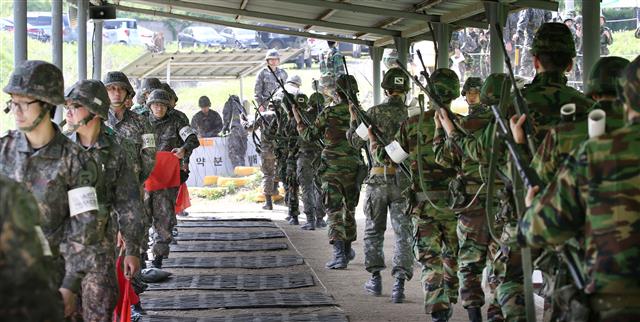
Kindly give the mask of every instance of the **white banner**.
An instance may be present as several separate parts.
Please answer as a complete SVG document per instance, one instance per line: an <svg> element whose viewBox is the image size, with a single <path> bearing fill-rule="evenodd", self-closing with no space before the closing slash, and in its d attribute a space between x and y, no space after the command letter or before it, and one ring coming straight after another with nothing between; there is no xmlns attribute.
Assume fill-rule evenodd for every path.
<svg viewBox="0 0 640 322"><path fill-rule="evenodd" d="M187 181L187 185L191 187L199 187L203 186L204 176L214 176L229 177L234 176L234 169L228 154L228 137L215 137L213 138L200 138L200 146L192 152L189 163L190 175ZM261 162L259 155L255 152L255 145L251 139L247 137L247 148L245 158L245 166L260 166Z"/></svg>

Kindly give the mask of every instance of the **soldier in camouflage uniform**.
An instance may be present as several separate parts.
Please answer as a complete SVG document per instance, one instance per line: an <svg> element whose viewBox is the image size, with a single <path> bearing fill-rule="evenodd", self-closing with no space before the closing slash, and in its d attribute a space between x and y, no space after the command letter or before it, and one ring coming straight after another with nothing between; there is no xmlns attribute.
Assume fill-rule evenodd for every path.
<svg viewBox="0 0 640 322"><path fill-rule="evenodd" d="M237 95L231 95L225 104L223 110L223 120L224 124L222 132L229 133L228 140L228 153L231 163L234 168L238 166L244 166L245 162L247 146L247 132L241 124L242 117L246 118L246 112Z"/></svg>
<svg viewBox="0 0 640 322"><path fill-rule="evenodd" d="M365 285L365 290L372 295L380 296L382 290L381 271L385 268L383 243L385 231L387 227L387 212L390 217L395 236L395 244L392 273L395 282L392 293L392 303L402 303L404 299L404 281L412 279L414 262L411 250L411 239L412 225L409 217L404 215L408 204L401 192L409 187L409 181L389 158L385 157L381 161L376 160L370 167L369 175L365 181L367 185L365 196L364 212L366 216L366 224L364 242L365 268L372 275ZM410 88L409 79L399 68L393 68L386 71L381 85L387 96L387 101L383 103L372 107L366 112L373 126L379 129L385 141L390 141L408 116L407 109L405 102L406 94ZM359 125L356 114L352 112L350 126L347 137L354 148L359 150L366 142L354 132Z"/></svg>
<svg viewBox="0 0 640 322"><path fill-rule="evenodd" d="M75 131L68 134L69 138L84 148L93 158L101 169L103 174L97 184L98 199L100 206L99 229L105 232L105 238L101 241L100 250L96 258L88 259L93 264L82 283L82 298L83 319L91 321L111 321L111 315L115 306L118 291L115 276L116 237L123 241L125 249L124 267L125 275L129 278L138 272L140 265L139 252L143 226L143 216L144 212L137 178L134 173L130 156L132 152L126 149L133 149L133 143L125 139L119 138L114 131L103 123L108 117L110 102L107 90L99 80L84 80L76 83L66 95L67 112L66 117L67 123Z"/></svg>
<svg viewBox="0 0 640 322"><path fill-rule="evenodd" d="M436 152L436 161L443 167L456 169L458 173L449 186L452 201L451 208L458 208L457 234L459 243L458 260L461 298L463 307L467 310L470 322L482 321L481 307L485 304L485 295L481 285L483 269L488 268L490 287L494 290L496 285L494 275L493 254L498 245L493 245L489 232L485 207L487 200L485 189L488 163L475 161L471 158L477 151L471 147L457 145L458 137L466 134L477 138L483 135L494 118L487 105L498 104L502 84L506 78L506 74L491 74L483 87L480 78L468 78L463 87L462 94L469 105L469 114L461 118L459 123L465 134L454 127L452 123L446 121L448 117L442 122L447 138L443 138L444 133L439 131L434 142L434 148ZM488 309L489 321L502 321L501 310L494 295ZM498 206L499 201L496 197L493 207ZM482 94L479 93L482 86Z"/></svg>
<svg viewBox="0 0 640 322"><path fill-rule="evenodd" d="M51 250L40 225L41 216L37 206L37 202L25 186L14 181L0 174L0 210L0 235L3 239L0 243L0 279L4 282L0 283L0 292L3 296L3 301L0 301L0 314L5 321L48 321L52 322L63 321L63 307L57 285L51 277Z"/></svg>
<svg viewBox="0 0 640 322"><path fill-rule="evenodd" d="M191 120L191 125L197 132L199 137L208 138L213 137L217 137L223 128L223 123L222 119L217 111L211 109L211 100L206 96L201 96L199 99L198 104L201 110L194 115Z"/></svg>
<svg viewBox="0 0 640 322"><path fill-rule="evenodd" d="M93 263L90 259L97 257L101 242L106 236L99 228L98 204L95 186L100 175L100 171L94 160L80 147L64 136L51 120L57 105L64 103L64 89L62 72L52 64L41 61L24 61L12 74L3 90L12 97L5 111L13 111L18 130L8 131L0 137L0 174L25 184L28 190L32 192L40 208L42 230L51 248L55 268L50 270L62 296L65 307L65 315L69 316L75 309L75 299L85 275L91 270Z"/></svg>
<svg viewBox="0 0 640 322"><path fill-rule="evenodd" d="M181 162L181 169L184 165L185 158L196 148L200 145L194 130L177 114L168 112L171 105L171 95L165 91L160 89L152 91L146 104L151 111L149 119L154 129L157 141L157 151L171 151ZM169 245L172 241L172 231L175 224L175 205L178 187L146 192L145 197L146 206L150 211L153 221L153 227L157 235L152 248L154 259L151 264L157 268L161 268L163 257L169 255Z"/></svg>
<svg viewBox="0 0 640 322"><path fill-rule="evenodd" d="M606 17L602 15L600 17L600 55L604 56L609 55L609 51L608 46L609 46L613 43L613 39L612 32L610 28L606 26Z"/></svg>
<svg viewBox="0 0 640 322"><path fill-rule="evenodd" d="M362 162L357 151L349 143L346 137L350 121L347 95L356 95L358 88L354 77L349 75L341 75L336 81L337 88L328 86L323 87L323 94L330 97L338 104L324 108L311 127L306 127L297 114L296 118L298 131L303 139L310 142L322 139L325 145L321 157L318 173L322 182L322 191L324 207L328 217L328 227L329 243L333 245L333 258L325 266L330 269L343 269L347 268L348 261L353 258L351 245L356 239L355 209L357 205L359 196L359 190L357 186L357 174ZM346 92L351 89L351 93Z"/></svg>
<svg viewBox="0 0 640 322"><path fill-rule="evenodd" d="M316 227L321 228L327 226L323 219L324 211L322 201L321 184L315 170L320 166L320 155L322 148L318 142L308 142L299 137L298 143L299 149L297 164L297 178L301 189L305 215L308 222L300 228L304 230L315 230ZM315 92L309 99L308 109L302 112L310 122L314 122L324 106L324 98L321 93Z"/></svg>
<svg viewBox="0 0 640 322"><path fill-rule="evenodd" d="M545 22L550 20L550 12L540 9L529 8L521 11L517 22L516 33L512 35L513 42L517 45L521 45L520 59L519 66L519 75L526 76L532 76L534 73L534 67L532 59L531 52L534 35L539 27Z"/></svg>
<svg viewBox="0 0 640 322"><path fill-rule="evenodd" d="M511 12L513 13L509 13L505 24L503 28L503 38L505 41L505 46L509 54L510 59L515 68L518 63L515 58L516 58L516 51L521 49L516 48L516 43L513 39L513 35L515 35L517 28L517 24L519 17L519 13L515 12Z"/></svg>
<svg viewBox="0 0 640 322"><path fill-rule="evenodd" d="M636 188L640 183L640 178L637 174L640 133L640 58L636 58L623 73L622 92L628 125L611 133L590 139L581 145L560 169L557 175L538 197L533 197L540 187L530 189L526 198L528 209L520 221L519 229L520 239L533 247L545 247L562 245L571 238L577 238L585 251L584 262L578 263L577 269L584 272L586 285L584 291L588 302L581 311L570 312L572 321L637 321L640 317L640 286L637 279L638 271L640 236L637 231L640 214L636 205L640 199Z"/></svg>
<svg viewBox="0 0 640 322"><path fill-rule="evenodd" d="M343 56L338 47L336 41L326 40L329 47L329 51L326 55L325 59L321 62L320 66L320 70L323 75L329 75L337 79L341 75L346 74L346 69L344 63Z"/></svg>
<svg viewBox="0 0 640 322"><path fill-rule="evenodd" d="M142 81L139 94L138 92L137 104L132 107L131 110L136 113L145 116L147 118L150 112L146 105L146 101L149 95L152 91L156 89L160 89L162 84L159 79L155 78L147 78Z"/></svg>
<svg viewBox="0 0 640 322"><path fill-rule="evenodd" d="M286 71L277 67L280 63L280 55L276 49L270 49L266 54L265 60L267 61L267 66L258 73L254 87L255 99L262 112L267 109L269 97L280 88L278 83L269 69L271 69L277 75L281 82L285 82L288 77Z"/></svg>

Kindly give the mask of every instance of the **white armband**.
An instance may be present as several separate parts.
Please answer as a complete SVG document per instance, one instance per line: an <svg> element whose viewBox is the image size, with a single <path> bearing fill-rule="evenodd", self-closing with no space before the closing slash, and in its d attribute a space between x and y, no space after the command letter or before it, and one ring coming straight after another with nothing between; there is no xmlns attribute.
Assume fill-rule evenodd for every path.
<svg viewBox="0 0 640 322"><path fill-rule="evenodd" d="M70 215L72 217L84 212L91 211L99 209L97 195L96 191L94 187L82 187L74 189L68 191L68 196Z"/></svg>
<svg viewBox="0 0 640 322"><path fill-rule="evenodd" d="M43 253L46 256L51 256L53 255L48 242L42 230L41 226L37 225L35 226L34 227L35 231L38 238L42 247Z"/></svg>
<svg viewBox="0 0 640 322"><path fill-rule="evenodd" d="M185 126L179 130L179 134L183 141L187 141L185 140L191 135L196 135L196 133L194 129L189 126Z"/></svg>
<svg viewBox="0 0 640 322"><path fill-rule="evenodd" d="M390 145L385 146L385 150L389 156L394 162L398 164L403 162L409 155L401 146L398 142L394 140L394 141L389 144Z"/></svg>
<svg viewBox="0 0 640 322"><path fill-rule="evenodd" d="M156 147L155 136L153 133L149 133L147 134L143 134L142 137L142 149L150 148L154 148Z"/></svg>
<svg viewBox="0 0 640 322"><path fill-rule="evenodd" d="M369 138L368 133L368 129L366 125L363 124L365 123L360 123L356 130L356 134L363 140L367 141Z"/></svg>

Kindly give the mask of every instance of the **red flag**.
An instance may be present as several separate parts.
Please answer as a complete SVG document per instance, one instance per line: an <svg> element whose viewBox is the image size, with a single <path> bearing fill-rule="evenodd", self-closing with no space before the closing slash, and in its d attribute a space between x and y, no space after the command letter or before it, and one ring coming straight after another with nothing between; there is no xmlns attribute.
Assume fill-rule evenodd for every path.
<svg viewBox="0 0 640 322"><path fill-rule="evenodd" d="M156 154L156 163L150 175L145 182L145 191L155 191L180 186L180 161L172 152L162 151L158 151Z"/></svg>
<svg viewBox="0 0 640 322"><path fill-rule="evenodd" d="M124 273L122 268L124 256L119 256L117 260L116 266L118 282L120 293L118 301L115 310L114 308L113 321L118 322L118 315L120 318L120 322L131 322L131 305L139 303L139 298L133 289L131 285L131 281L125 278Z"/></svg>
<svg viewBox="0 0 640 322"><path fill-rule="evenodd" d="M177 214L183 211L189 207L191 206L189 192L188 194L188 189L186 183L182 183L180 186L177 197L176 201L175 212Z"/></svg>

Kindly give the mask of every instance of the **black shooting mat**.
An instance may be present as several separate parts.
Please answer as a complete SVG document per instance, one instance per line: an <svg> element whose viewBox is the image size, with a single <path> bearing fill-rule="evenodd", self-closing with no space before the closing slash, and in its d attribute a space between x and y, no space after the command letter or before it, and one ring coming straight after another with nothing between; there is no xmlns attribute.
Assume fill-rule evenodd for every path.
<svg viewBox="0 0 640 322"><path fill-rule="evenodd" d="M268 221L256 221L218 220L194 220L192 221L182 221L177 224L177 228L191 228L204 227L227 228L277 228L274 222Z"/></svg>
<svg viewBox="0 0 640 322"><path fill-rule="evenodd" d="M298 255L257 255L255 256L235 256L213 257L188 257L168 258L163 261L163 268L242 268L255 269L294 266L304 264L303 258Z"/></svg>
<svg viewBox="0 0 640 322"><path fill-rule="evenodd" d="M207 243L185 244L183 243L175 245L170 245L171 252L242 252L259 251L280 250L284 250L288 249L288 244L283 242L247 243L233 243L226 242L222 243Z"/></svg>
<svg viewBox="0 0 640 322"><path fill-rule="evenodd" d="M242 232L181 232L174 238L179 241L197 240L228 241L232 241L256 239L279 238L284 238L286 237L283 231L279 230L275 230L271 231Z"/></svg>
<svg viewBox="0 0 640 322"><path fill-rule="evenodd" d="M178 219L178 223L189 222L201 221L214 222L221 222L242 221L263 222L272 222L272 220L267 218L227 218L205 217L188 217L184 218L184 217Z"/></svg>
<svg viewBox="0 0 640 322"><path fill-rule="evenodd" d="M232 309L239 308L277 308L335 305L334 299L330 296L324 293L318 292L285 292L269 291L267 292L203 292L196 294L167 295L163 294L143 296L141 300L146 310L190 310L228 308Z"/></svg>
<svg viewBox="0 0 640 322"><path fill-rule="evenodd" d="M213 317L181 317L159 316L145 316L142 318L142 322L244 322L248 321L257 322L347 322L348 320L346 316L341 312L311 313L301 313L254 313Z"/></svg>
<svg viewBox="0 0 640 322"><path fill-rule="evenodd" d="M313 277L308 273L293 273L289 274L267 274L263 275L255 274L225 275L189 275L185 276L175 275L165 282L149 284L148 290L165 290L188 289L215 290L259 291L264 290L290 289L295 288L307 287L315 285Z"/></svg>

